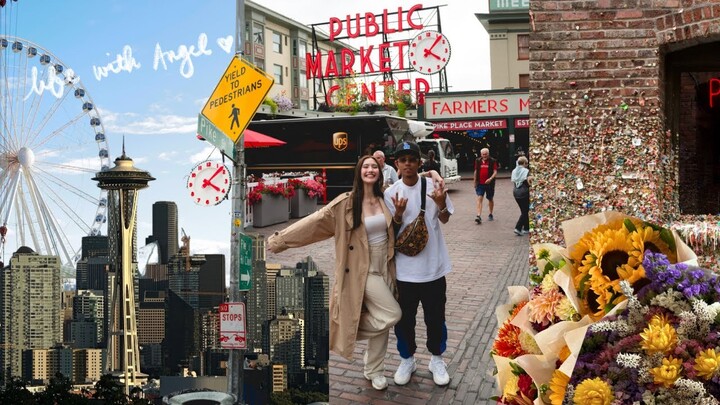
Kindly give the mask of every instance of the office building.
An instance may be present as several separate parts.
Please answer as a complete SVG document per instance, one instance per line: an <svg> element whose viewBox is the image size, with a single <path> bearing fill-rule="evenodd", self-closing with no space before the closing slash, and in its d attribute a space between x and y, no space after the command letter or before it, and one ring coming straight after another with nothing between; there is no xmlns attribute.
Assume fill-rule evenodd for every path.
<svg viewBox="0 0 720 405"><path fill-rule="evenodd" d="M167 264L172 256L178 253L179 248L178 225L178 212L176 203L171 201L158 201L153 204L152 209L152 236L146 240L146 243L153 240L158 242L160 264Z"/></svg>
<svg viewBox="0 0 720 405"><path fill-rule="evenodd" d="M248 352L262 352L263 344L263 333L267 327L267 321L272 318L268 314L268 283L266 273L265 248L265 238L261 235L251 235L253 238L253 262L251 278L252 287L247 294L247 310L246 312L247 328L246 332L247 336Z"/></svg>
<svg viewBox="0 0 720 405"><path fill-rule="evenodd" d="M59 257L39 255L27 247L22 247L13 254L9 265L0 271L0 367L12 376L22 377L22 350L50 348L62 342L61 285L60 273L61 265Z"/></svg>
<svg viewBox="0 0 720 405"><path fill-rule="evenodd" d="M304 321L291 314L281 314L269 322L269 335L270 349L269 353L270 361L274 364L283 364L287 366L288 381L292 386L305 366L304 350L303 349L305 341L304 330Z"/></svg>

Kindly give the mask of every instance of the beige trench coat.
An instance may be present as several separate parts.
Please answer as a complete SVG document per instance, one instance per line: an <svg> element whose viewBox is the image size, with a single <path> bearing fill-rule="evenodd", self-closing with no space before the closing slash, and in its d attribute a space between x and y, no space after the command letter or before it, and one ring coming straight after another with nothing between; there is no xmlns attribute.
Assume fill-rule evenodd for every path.
<svg viewBox="0 0 720 405"><path fill-rule="evenodd" d="M352 202L349 192L342 194L318 211L271 236L268 240L270 250L277 252L290 248L305 246L335 236L335 280L330 297L330 350L346 358L351 360L355 344L362 307L365 287L369 269L369 245L364 225L352 231ZM392 228L392 217L387 207L381 202L388 230L388 249L387 256L390 281L394 284L395 280L394 245L394 234Z"/></svg>

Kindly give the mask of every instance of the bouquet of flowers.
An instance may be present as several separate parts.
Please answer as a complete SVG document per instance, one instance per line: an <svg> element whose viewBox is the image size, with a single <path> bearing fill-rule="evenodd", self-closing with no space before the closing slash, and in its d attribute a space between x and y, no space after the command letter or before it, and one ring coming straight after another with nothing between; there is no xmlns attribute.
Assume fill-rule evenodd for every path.
<svg viewBox="0 0 720 405"><path fill-rule="evenodd" d="M656 286L654 269L646 259L645 253L662 256L667 263L683 269L686 264L674 264L680 261L696 264L696 256L675 233L652 224L614 212L607 212L574 219L563 223L562 227L568 249L552 244L534 245L538 267L530 277L533 285L528 289L524 287L510 287L510 304L498 308L497 314L500 327L492 352L497 368L498 385L502 390L502 396L494 398L500 403L515 404L534 404L593 403L596 389L604 388L591 377L572 383L571 378L576 378L575 369L584 366L578 362L584 342L599 342L585 335L591 325L604 325L611 320L622 316L633 296L631 292L640 292ZM623 329L624 336L614 335L608 337L607 344L614 347L630 337L630 333ZM607 358L594 353L592 357L596 369L607 365ZM626 403L624 397L608 394L608 402L602 400L597 403ZM600 377L608 385L612 378L605 367ZM705 293L713 284L703 279L704 287L690 287L692 291L699 288ZM617 374L617 383L628 381L624 374ZM523 381L531 378L532 384L518 384L524 374ZM709 301L718 298L708 296Z"/></svg>
<svg viewBox="0 0 720 405"><path fill-rule="evenodd" d="M252 206L260 202L263 194L267 194L280 195L288 199L292 198L295 192L294 188L284 183L277 183L273 185L266 185L264 181L260 181L257 186L250 190L247 195L247 199Z"/></svg>
<svg viewBox="0 0 720 405"><path fill-rule="evenodd" d="M317 180L311 179L299 180L301 179L288 179L288 186L297 189L305 190L305 191L310 198L315 198L323 195L325 191L325 185Z"/></svg>
<svg viewBox="0 0 720 405"><path fill-rule="evenodd" d="M590 326L571 377L563 395L567 403L616 403L719 404L720 392L720 285L720 278L707 270L689 267L684 264L671 264L666 255L647 250L643 262L647 284L636 292L628 281L621 281L620 287L628 303L627 308L617 316L609 317Z"/></svg>
<svg viewBox="0 0 720 405"><path fill-rule="evenodd" d="M271 99L275 102L279 111L288 111L293 109L293 104L291 100L287 97L284 90L279 94L278 94Z"/></svg>

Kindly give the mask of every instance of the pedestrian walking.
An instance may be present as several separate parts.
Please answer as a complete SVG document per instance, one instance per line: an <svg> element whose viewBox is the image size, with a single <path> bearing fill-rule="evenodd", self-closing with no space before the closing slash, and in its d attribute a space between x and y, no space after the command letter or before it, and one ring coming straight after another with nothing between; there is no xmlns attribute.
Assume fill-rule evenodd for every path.
<svg viewBox="0 0 720 405"><path fill-rule="evenodd" d="M407 384L418 367L414 355L417 348L415 336L416 317L418 305L422 303L427 334L426 346L432 355L429 366L435 385L447 385L450 380L445 363L441 357L446 348L447 330L445 322L446 282L445 276L452 270L449 254L440 225L447 223L454 209L444 184L438 187L434 186L432 181L419 177L420 157L420 147L414 142L404 142L399 144L395 152L396 162L401 178L385 191L385 201L392 215L400 239L408 227L421 227L415 221L424 209L424 225L427 231L427 242L424 248L413 256L397 251L395 256L397 273L398 300L402 311L402 316L395 328L397 339L397 347L402 360L394 376L395 383L399 385Z"/></svg>
<svg viewBox="0 0 720 405"><path fill-rule="evenodd" d="M498 170L498 163L494 158L490 157L490 153L488 148L483 148L480 153L480 157L476 158L474 166L473 178L473 182L477 198L477 215L474 221L478 224L482 224L482 218L483 200L485 196L488 201L488 207L489 211L488 220L493 221L494 198L495 184L495 180Z"/></svg>
<svg viewBox="0 0 720 405"><path fill-rule="evenodd" d="M431 170L435 170L439 172L440 171L440 167L439 163L434 159L436 155L434 150L429 150L427 154L427 160L424 161L422 165L421 170L423 172L427 172Z"/></svg>
<svg viewBox="0 0 720 405"><path fill-rule="evenodd" d="M528 161L526 157L521 156L517 159L516 166L511 175L511 181L513 184L513 195L520 209L521 213L520 217L515 225L514 232L517 235L523 235L529 233L529 178Z"/></svg>

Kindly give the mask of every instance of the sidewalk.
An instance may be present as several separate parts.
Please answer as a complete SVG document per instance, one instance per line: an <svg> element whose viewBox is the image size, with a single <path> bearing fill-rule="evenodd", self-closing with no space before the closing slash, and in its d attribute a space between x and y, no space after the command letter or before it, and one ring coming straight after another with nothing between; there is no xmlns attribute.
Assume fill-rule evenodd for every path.
<svg viewBox="0 0 720 405"><path fill-rule="evenodd" d="M496 187L494 221L487 221L487 201L483 210L483 225L478 225L472 220L475 216L475 196L471 183L472 177L455 186L450 193L456 212L443 228L454 270L447 276L448 284L446 314L448 333L447 349L444 356L452 382L446 387L436 387L427 368L430 356L425 347L425 335L422 308L417 313L418 369L407 386L396 386L391 378L399 363L395 338L392 331L386 361L386 375L390 385L386 391L375 391L362 375L362 355L367 342L359 342L354 353L354 361L350 362L333 354L330 360L330 403L344 405L368 404L377 405L402 404L479 404L492 402L488 398L496 394L492 372L494 366L489 351L496 328L495 306L507 300L507 285L527 285L529 244L527 236L516 236L512 231L520 213L513 198L510 181L504 176L499 176ZM268 253L267 262L291 264L311 255L321 269L333 277L334 248L332 238L303 249L292 249L276 255ZM253 230L268 236L276 230L286 227L287 223Z"/></svg>

